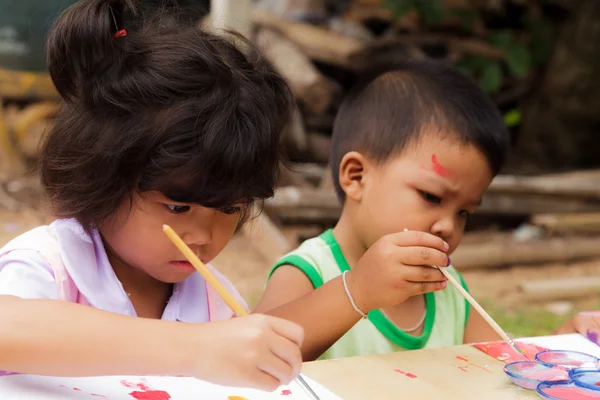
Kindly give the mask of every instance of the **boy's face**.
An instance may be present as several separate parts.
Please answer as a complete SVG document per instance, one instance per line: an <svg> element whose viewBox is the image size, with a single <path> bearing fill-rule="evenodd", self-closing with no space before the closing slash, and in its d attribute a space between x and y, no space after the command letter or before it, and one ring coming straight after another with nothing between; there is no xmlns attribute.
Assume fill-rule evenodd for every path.
<svg viewBox="0 0 600 400"><path fill-rule="evenodd" d="M440 237L449 243L451 253L460 243L468 216L476 210L493 177L485 157L475 146L468 144L462 144L457 140L442 140L435 136L426 134L417 142L407 147L402 153L386 162L377 164L364 157L361 177L351 190L346 190L347 196L346 200L354 203L350 208L354 215L353 219L362 243L368 248L383 235L403 231L404 229L427 232ZM355 152L360 160L361 155Z"/></svg>

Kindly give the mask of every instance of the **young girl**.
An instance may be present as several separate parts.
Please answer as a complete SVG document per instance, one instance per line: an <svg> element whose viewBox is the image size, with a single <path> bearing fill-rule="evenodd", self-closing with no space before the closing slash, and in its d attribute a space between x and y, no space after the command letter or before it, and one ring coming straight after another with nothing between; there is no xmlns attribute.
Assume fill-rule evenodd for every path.
<svg viewBox="0 0 600 400"><path fill-rule="evenodd" d="M271 196L276 178L280 134L293 103L288 85L254 53L248 60L230 41L203 32L192 25L182 25L159 9L160 19L141 18L129 1L87 0L76 3L60 16L49 33L47 45L49 72L64 102L45 141L40 162L42 182L58 220L21 235L0 250L0 369L13 372L70 376L167 374L193 376L218 383L271 390L296 378L301 365L302 328L292 323L267 316L254 316L231 319L232 312L162 232L161 226L168 223L206 264L219 254L245 219L253 202ZM213 271L239 301L244 301L224 277Z"/></svg>

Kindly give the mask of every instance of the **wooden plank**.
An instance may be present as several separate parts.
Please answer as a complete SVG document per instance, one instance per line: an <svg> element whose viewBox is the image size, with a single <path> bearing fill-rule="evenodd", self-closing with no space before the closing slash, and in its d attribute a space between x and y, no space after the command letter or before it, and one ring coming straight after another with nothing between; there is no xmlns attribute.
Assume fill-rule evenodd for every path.
<svg viewBox="0 0 600 400"><path fill-rule="evenodd" d="M587 233L600 234L600 213L579 213L575 214L547 214L533 215L530 222L534 225L544 228L548 233Z"/></svg>
<svg viewBox="0 0 600 400"><path fill-rule="evenodd" d="M47 73L38 73L0 69L0 96L6 99L29 100L47 100L58 101L60 97L50 77Z"/></svg>
<svg viewBox="0 0 600 400"><path fill-rule="evenodd" d="M540 194L545 195L562 196L595 200L600 200L600 186L596 179L582 180L584 179L563 179L556 177L549 179L546 177L534 177L520 176L503 175L495 177L487 192L496 193Z"/></svg>
<svg viewBox="0 0 600 400"><path fill-rule="evenodd" d="M446 348L399 352L381 355L312 362L304 365L303 372L323 385L345 400L356 400L375 399L379 400L418 399L478 400L482 399L491 400L533 399L539 398L536 392L520 388L510 382L503 371L503 363L470 346L466 345ZM412 374L413 378L397 371Z"/></svg>
<svg viewBox="0 0 600 400"><path fill-rule="evenodd" d="M600 257L600 237L566 237L562 238L553 238L520 242L510 239L493 242L459 246L452 256L452 263L460 270L476 268L489 268L507 266L519 264L537 264L549 262L565 262Z"/></svg>
<svg viewBox="0 0 600 400"><path fill-rule="evenodd" d="M255 24L271 28L280 31L298 46L304 54L315 60L340 66L352 69L354 67L350 61L351 55L357 52L363 48L363 44L361 41L346 37L323 28L303 23L294 22L280 18L276 15L260 9L256 9L252 14L252 19Z"/></svg>
<svg viewBox="0 0 600 400"><path fill-rule="evenodd" d="M525 281L521 282L520 287L524 295L528 300L543 301L551 300L568 299L586 297L600 294L600 277L578 277L574 278L564 278L547 280Z"/></svg>
<svg viewBox="0 0 600 400"><path fill-rule="evenodd" d="M303 54L299 48L292 42L279 33L271 29L265 28L260 29L256 37L256 43L267 59L273 64L275 68L289 83L294 93L310 111L317 113L321 113L328 109L333 99L334 85L318 71L309 58Z"/></svg>
<svg viewBox="0 0 600 400"><path fill-rule="evenodd" d="M227 29L228 30L234 30L240 33L247 38L250 38L252 27L250 17L252 9L252 0L211 0L211 9L210 13L211 17L211 23L213 27L219 30Z"/></svg>

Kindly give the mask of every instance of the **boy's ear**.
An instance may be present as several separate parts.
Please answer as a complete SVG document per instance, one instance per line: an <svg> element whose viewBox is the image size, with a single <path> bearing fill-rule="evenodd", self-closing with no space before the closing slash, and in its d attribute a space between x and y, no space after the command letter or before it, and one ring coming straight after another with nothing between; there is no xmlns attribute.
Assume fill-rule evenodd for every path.
<svg viewBox="0 0 600 400"><path fill-rule="evenodd" d="M361 153L354 151L345 154L341 161L339 171L339 179L341 188L345 192L346 198L356 201L361 201L363 194L366 174L368 170L368 161Z"/></svg>

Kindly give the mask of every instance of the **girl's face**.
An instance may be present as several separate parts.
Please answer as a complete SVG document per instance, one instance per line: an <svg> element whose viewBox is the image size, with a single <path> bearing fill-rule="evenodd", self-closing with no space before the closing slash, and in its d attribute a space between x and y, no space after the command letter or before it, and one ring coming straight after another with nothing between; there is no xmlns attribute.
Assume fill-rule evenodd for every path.
<svg viewBox="0 0 600 400"><path fill-rule="evenodd" d="M476 210L482 199L484 192L492 181L492 174L485 156L473 145L451 140L441 140L434 135L424 135L418 142L411 145L399 155L382 164L375 164L365 160L362 170L358 196L353 208L353 216L354 224L360 227L361 242L367 248L384 235L406 229L431 233L444 239L450 246L450 252L454 251L461 241L468 216Z"/></svg>
<svg viewBox="0 0 600 400"><path fill-rule="evenodd" d="M200 206L172 202L157 192L147 192L140 195L135 193L131 207L129 202L125 201L116 213L101 225L100 230L110 256L120 262L142 271L157 280L168 283L180 282L196 271L193 267L163 232L162 226L167 223L205 264L210 262L222 251L235 232L240 216L241 207L233 207L229 209L217 210Z"/></svg>

